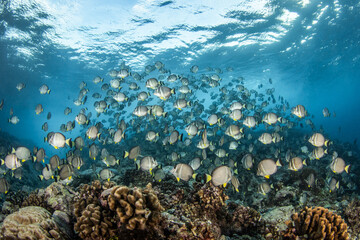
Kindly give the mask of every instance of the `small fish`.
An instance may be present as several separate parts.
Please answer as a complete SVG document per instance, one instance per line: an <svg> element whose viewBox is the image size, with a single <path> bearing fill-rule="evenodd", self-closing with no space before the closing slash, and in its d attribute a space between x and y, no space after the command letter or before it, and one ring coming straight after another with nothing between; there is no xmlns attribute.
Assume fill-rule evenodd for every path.
<svg viewBox="0 0 360 240"><path fill-rule="evenodd" d="M98 76L96 76L93 80L93 81L96 85L98 83L103 82L104 79Z"/></svg>
<svg viewBox="0 0 360 240"><path fill-rule="evenodd" d="M52 169L50 164L46 164L42 171L42 175L39 176L40 180L46 179L45 180L53 179L54 177Z"/></svg>
<svg viewBox="0 0 360 240"><path fill-rule="evenodd" d="M46 131L44 132L48 131L48 124L46 121L42 126L42 130Z"/></svg>
<svg viewBox="0 0 360 240"><path fill-rule="evenodd" d="M232 174L231 170L228 166L224 165L218 167L213 170L211 176L209 175L207 175L207 182L211 180L211 181L214 186L218 186L222 185L222 186L226 187L227 183L231 180L232 176Z"/></svg>
<svg viewBox="0 0 360 240"><path fill-rule="evenodd" d="M19 124L20 119L16 116L12 116L9 120L8 118L8 122L14 124L15 126L18 122Z"/></svg>
<svg viewBox="0 0 360 240"><path fill-rule="evenodd" d="M306 179L305 180L305 181L308 185L309 188L313 187L315 183L315 177L314 173L310 173Z"/></svg>
<svg viewBox="0 0 360 240"><path fill-rule="evenodd" d="M100 137L100 134L97 127L95 126L91 126L91 128L90 126L86 132L86 135L89 139L94 140L95 140L95 139Z"/></svg>
<svg viewBox="0 0 360 240"><path fill-rule="evenodd" d="M306 116L307 115L307 111L306 111L304 106L302 105L297 105L297 106L291 109L291 113L300 118L302 118Z"/></svg>
<svg viewBox="0 0 360 240"><path fill-rule="evenodd" d="M88 125L89 121L86 115L82 113L80 113L75 117L75 121L80 125Z"/></svg>
<svg viewBox="0 0 360 240"><path fill-rule="evenodd" d="M183 140L183 134L178 134L180 133L176 130L174 130L171 134L169 140L169 144L171 145L175 144L178 140L181 141Z"/></svg>
<svg viewBox="0 0 360 240"><path fill-rule="evenodd" d="M110 167L108 166L115 166L116 164L119 165L120 160L117 160L115 156L113 155L108 155L107 157L102 160L106 165L106 166Z"/></svg>
<svg viewBox="0 0 360 240"><path fill-rule="evenodd" d="M169 87L163 86L158 87L155 91L154 94L154 95L158 97L162 100L166 100L170 98L171 95L175 94L175 89L170 89Z"/></svg>
<svg viewBox="0 0 360 240"><path fill-rule="evenodd" d="M5 178L0 178L0 193L3 193L7 194L10 188L10 185Z"/></svg>
<svg viewBox="0 0 360 240"><path fill-rule="evenodd" d="M6 164L4 165L9 169L14 170L20 167L21 167L21 163L19 159L17 158L16 154L12 153L10 154L8 154L5 158L5 160L1 159L1 165L2 165Z"/></svg>
<svg viewBox="0 0 360 240"><path fill-rule="evenodd" d="M64 111L65 116L66 115L70 115L68 114L72 113L72 109L68 107L66 107Z"/></svg>
<svg viewBox="0 0 360 240"><path fill-rule="evenodd" d="M263 118L262 121L270 125L277 123L278 121L281 122L281 117L278 117L275 113L269 112L271 113L267 113Z"/></svg>
<svg viewBox="0 0 360 240"><path fill-rule="evenodd" d="M189 164L192 168L195 172L201 165L201 161L200 158L196 157L197 158L192 159Z"/></svg>
<svg viewBox="0 0 360 240"><path fill-rule="evenodd" d="M42 148L41 148L37 150L35 154L34 152L35 156L33 158L34 162L43 162L44 164L45 160L44 161L45 157L45 150ZM52 134L50 133L47 135L50 136L49 134Z"/></svg>
<svg viewBox="0 0 360 240"><path fill-rule="evenodd" d="M63 164L59 172L58 179L62 180L66 180L66 179L70 180L72 179L73 171L73 167L69 164L65 164L64 166Z"/></svg>
<svg viewBox="0 0 360 240"><path fill-rule="evenodd" d="M58 155L55 155L51 157L49 161L50 167L51 165L51 170L54 171L60 168L59 165L60 167L60 159Z"/></svg>
<svg viewBox="0 0 360 240"><path fill-rule="evenodd" d="M104 169L100 171L99 176L101 180L105 180L110 181L110 180L114 175L114 174L111 170L107 169Z"/></svg>
<svg viewBox="0 0 360 240"><path fill-rule="evenodd" d="M23 83L19 83L16 85L16 89L19 91L20 91L25 88L26 85Z"/></svg>
<svg viewBox="0 0 360 240"><path fill-rule="evenodd" d="M134 161L136 161L138 157L139 157L141 153L141 149L140 146L135 146L137 147L133 147L129 152L125 151L124 153L124 157L123 158L129 157L129 159L134 159Z"/></svg>
<svg viewBox="0 0 360 240"><path fill-rule="evenodd" d="M334 159L333 159L330 165L331 170L335 173L337 174L341 174L344 170L346 173L350 173L349 172L350 165L346 165L344 160L342 158L338 157Z"/></svg>
<svg viewBox="0 0 360 240"><path fill-rule="evenodd" d="M271 134L267 133L263 133L258 139L261 143L266 144L264 145L271 144L273 142L275 142L275 140L272 136Z"/></svg>
<svg viewBox="0 0 360 240"><path fill-rule="evenodd" d="M254 162L254 158L253 158L252 154L247 154L245 155L244 155L241 161L242 163L243 168L248 169L246 170L250 170L253 166Z"/></svg>
<svg viewBox="0 0 360 240"><path fill-rule="evenodd" d="M75 156L71 158L71 161L69 161L69 165L70 163L71 165L74 169L80 170L81 167L84 163L83 159L79 156Z"/></svg>
<svg viewBox="0 0 360 240"><path fill-rule="evenodd" d="M151 113L151 110L146 106L138 106L134 109L133 114L134 115L138 117L142 117L146 116L146 115Z"/></svg>
<svg viewBox="0 0 360 240"><path fill-rule="evenodd" d="M90 147L89 150L89 155L90 159L96 160L96 158L99 154L100 153L100 149L98 147L94 142Z"/></svg>
<svg viewBox="0 0 360 240"><path fill-rule="evenodd" d="M234 175L231 177L231 181L232 185L237 193L238 191L239 193L239 188L240 184L239 179L235 176Z"/></svg>
<svg viewBox="0 0 360 240"><path fill-rule="evenodd" d="M317 147L328 146L332 143L330 140L326 140L324 136L320 133L314 133L309 139L308 141L314 146Z"/></svg>
<svg viewBox="0 0 360 240"><path fill-rule="evenodd" d="M45 84L43 84L39 89L40 94L44 95L45 94L50 94L50 90L51 91L47 85Z"/></svg>
<svg viewBox="0 0 360 240"><path fill-rule="evenodd" d="M35 112L37 115L43 112L43 110L44 110L42 105L40 104L38 104L35 109Z"/></svg>
<svg viewBox="0 0 360 240"><path fill-rule="evenodd" d="M195 178L194 171L192 167L190 165L182 163L180 163L176 165L170 172L176 177L177 181L180 181L180 179L185 181L189 181L191 177Z"/></svg>
<svg viewBox="0 0 360 240"><path fill-rule="evenodd" d="M295 157L291 159L289 163L289 169L293 171L297 171L303 168L303 165L307 165L305 159L303 160L299 157Z"/></svg>
<svg viewBox="0 0 360 240"><path fill-rule="evenodd" d="M271 190L273 188L271 184L270 186L267 182L262 182L264 183L260 183L258 186L258 192L262 194L263 195L267 195Z"/></svg>
<svg viewBox="0 0 360 240"><path fill-rule="evenodd" d="M217 116L216 114L213 114L209 116L207 120L207 122L208 122L210 126L217 124L220 120Z"/></svg>
<svg viewBox="0 0 360 240"><path fill-rule="evenodd" d="M56 149L62 148L66 146L65 145L72 147L71 137L70 139L66 139L64 135L62 133L56 132L52 132L54 133L49 134L49 139L47 136L44 140L46 143L46 141L52 146Z"/></svg>
<svg viewBox="0 0 360 240"><path fill-rule="evenodd" d="M243 115L241 111L242 110L236 109L234 110L230 113L229 117L235 121L237 121L241 119Z"/></svg>
<svg viewBox="0 0 360 240"><path fill-rule="evenodd" d="M123 131L121 130L123 129L119 129L115 132L114 137L113 139L115 144L118 144L125 136Z"/></svg>
<svg viewBox="0 0 360 240"><path fill-rule="evenodd" d="M159 137L159 134L154 132L155 131L149 131L146 135L145 139L148 141L152 142L153 141L158 137Z"/></svg>
<svg viewBox="0 0 360 240"><path fill-rule="evenodd" d="M77 136L79 137L75 138L74 142L75 148L80 150L81 151L85 144L84 140L81 136Z"/></svg>
<svg viewBox="0 0 360 240"><path fill-rule="evenodd" d="M197 65L193 65L190 69L190 73L191 72L196 74L198 72L199 68Z"/></svg>
<svg viewBox="0 0 360 240"><path fill-rule="evenodd" d="M25 147L18 147L17 149L16 147L16 151L13 147L12 152L13 153L15 153L16 157L23 162L24 162L31 159L31 153L29 149Z"/></svg>
<svg viewBox="0 0 360 240"><path fill-rule="evenodd" d="M152 173L152 171L156 166L157 168L158 164L156 160L151 156L146 156L142 158L138 164L138 168L139 168L144 171L149 171L151 175Z"/></svg>
<svg viewBox="0 0 360 240"><path fill-rule="evenodd" d="M331 114L330 113L329 109L325 107L322 111L324 117L330 117Z"/></svg>
<svg viewBox="0 0 360 240"><path fill-rule="evenodd" d="M281 166L280 161L275 162L274 160L270 159L264 159L258 164L257 173L258 176L262 176L266 178L270 178L269 177L277 172L277 167L280 166Z"/></svg>
<svg viewBox="0 0 360 240"><path fill-rule="evenodd" d="M339 190L340 184L339 186L339 181L336 179L335 178L331 178L331 179L328 186L329 186L329 192L335 192L338 188Z"/></svg>

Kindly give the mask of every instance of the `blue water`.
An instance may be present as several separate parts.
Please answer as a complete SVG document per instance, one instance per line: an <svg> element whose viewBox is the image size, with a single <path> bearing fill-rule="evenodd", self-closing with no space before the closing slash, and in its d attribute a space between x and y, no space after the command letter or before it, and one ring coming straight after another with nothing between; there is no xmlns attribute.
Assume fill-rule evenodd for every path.
<svg viewBox="0 0 360 240"><path fill-rule="evenodd" d="M78 94L80 81L86 82L90 90L87 108L95 114L90 96L101 87L93 85L92 80L97 75L104 77L108 83L111 79L107 72L124 64L133 71L143 73L146 65L151 65L160 60L172 73L189 74L190 67L196 63L200 68L198 79L207 67L220 68L224 73L222 77L224 83L240 76L245 77L244 85L249 89L256 89L262 82L264 89L274 87L276 96L283 96L292 107L302 103L313 117L317 130L322 125L329 138L351 143L360 136L359 92L360 88L360 4L356 1L225 1L209 1L194 3L187 1L107 1L99 6L98 1L1 1L0 12L0 98L5 100L4 108L0 113L0 128L22 140L25 144L51 149L43 140L45 134L41 129L48 111L52 113L52 119L48 121L50 131L58 131L61 124L74 119L80 108L72 104ZM8 123L10 107L21 120L16 126ZM43 84L47 84L52 92L48 95L40 95L38 89ZM38 116L33 112L38 102L44 105L44 113ZM321 111L326 106L332 114L330 118L324 118ZM81 130L78 125L67 137L76 137ZM19 92L15 87L20 82L26 83L26 88ZM62 113L67 106L73 109L72 114L66 116ZM233 72L226 72L227 67L233 68ZM269 85L268 78L274 81Z"/></svg>

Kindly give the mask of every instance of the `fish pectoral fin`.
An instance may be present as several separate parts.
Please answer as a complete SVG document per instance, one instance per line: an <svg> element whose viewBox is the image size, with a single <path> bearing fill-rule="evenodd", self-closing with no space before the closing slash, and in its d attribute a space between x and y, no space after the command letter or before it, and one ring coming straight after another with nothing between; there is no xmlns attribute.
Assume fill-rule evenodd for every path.
<svg viewBox="0 0 360 240"><path fill-rule="evenodd" d="M269 179L270 177L270 175L266 175L265 178Z"/></svg>
<svg viewBox="0 0 360 240"><path fill-rule="evenodd" d="M177 176L176 178L179 183L180 179L179 176L178 178Z"/></svg>

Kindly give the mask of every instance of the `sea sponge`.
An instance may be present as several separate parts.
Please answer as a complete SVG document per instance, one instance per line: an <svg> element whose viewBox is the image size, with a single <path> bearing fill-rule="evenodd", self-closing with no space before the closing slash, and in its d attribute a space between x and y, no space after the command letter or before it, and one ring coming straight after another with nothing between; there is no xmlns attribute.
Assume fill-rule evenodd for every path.
<svg viewBox="0 0 360 240"><path fill-rule="evenodd" d="M51 214L46 209L39 207L32 206L28 207L25 207L14 213L9 215L6 217L0 230L0 235L1 239L8 240L37 240L60 239L66 239L66 237L62 235L58 228L56 224L51 218Z"/></svg>
<svg viewBox="0 0 360 240"><path fill-rule="evenodd" d="M108 198L108 205L110 210L115 212L119 220L120 225L125 226L129 230L145 230L149 226L154 224L159 221L161 211L164 211L156 195L152 189L149 183L146 188L142 190L137 188L129 188L125 186L117 186L113 188Z"/></svg>
<svg viewBox="0 0 360 240"><path fill-rule="evenodd" d="M294 233L299 236L306 235L308 239L321 240L329 240L333 239L344 240L349 239L347 229L347 225L341 217L333 212L329 212L329 210L321 207L317 207L311 208L306 207L299 213L295 213L292 218L294 225L289 225L290 229L287 230L287 233Z"/></svg>

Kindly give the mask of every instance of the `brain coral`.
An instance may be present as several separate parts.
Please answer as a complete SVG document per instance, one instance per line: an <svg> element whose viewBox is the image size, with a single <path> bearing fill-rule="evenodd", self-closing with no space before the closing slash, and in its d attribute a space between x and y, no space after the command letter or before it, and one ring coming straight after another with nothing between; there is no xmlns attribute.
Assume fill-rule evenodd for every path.
<svg viewBox="0 0 360 240"><path fill-rule="evenodd" d="M39 207L32 206L28 207L25 207L14 213L7 216L4 221L2 226L0 229L0 238L4 240L39 240L62 239L66 239L60 232L55 222L52 220L51 215L46 209Z"/></svg>

